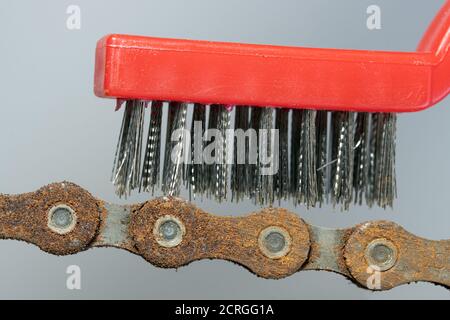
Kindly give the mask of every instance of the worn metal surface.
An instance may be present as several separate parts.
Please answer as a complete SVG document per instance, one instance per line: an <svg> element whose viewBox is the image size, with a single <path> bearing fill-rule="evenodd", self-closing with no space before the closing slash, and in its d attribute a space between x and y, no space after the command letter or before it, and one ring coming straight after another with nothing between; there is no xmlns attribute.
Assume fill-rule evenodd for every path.
<svg viewBox="0 0 450 320"><path fill-rule="evenodd" d="M128 230L130 219L131 206L111 204L104 202L103 205L104 210L103 211L101 224L95 240L91 245L93 247L103 247L107 246L112 247L122 248L132 252L137 252L135 250L130 236Z"/></svg>
<svg viewBox="0 0 450 320"><path fill-rule="evenodd" d="M75 253L87 249L97 233L100 223L100 213L101 209L100 202L91 195L85 190L74 184L69 182L64 182L60 183L54 183L41 188L37 191L18 195L0 195L0 238L23 240L37 245L43 250L53 254L60 255ZM51 208L59 204L64 204L73 209L77 217L77 223L71 232L64 234L59 234L51 230L48 225L48 213Z"/></svg>
<svg viewBox="0 0 450 320"><path fill-rule="evenodd" d="M343 254L348 268L352 277L362 285L366 285L367 279L370 275L367 270L369 266L366 260L365 255L366 248L374 239L385 239L389 241L396 247L397 255L397 260L393 267L381 273L382 277L381 285L381 289L389 289L402 284L418 281L426 281L435 283L450 287L450 240L445 240L437 241L424 239L411 234L395 223L387 221L371 221L359 225L355 227L355 231L351 234L346 243Z"/></svg>
<svg viewBox="0 0 450 320"><path fill-rule="evenodd" d="M342 274L360 286L374 290L385 290L409 282L426 281L450 287L450 240L428 240L413 235L394 223L386 221L371 221L346 229L328 229L307 224L295 214L280 208L269 208L241 217L223 217L210 214L181 199L172 197L159 198L136 205L114 205L96 199L81 187L69 182L51 184L34 192L17 195L0 195L0 238L23 240L37 245L43 250L56 255L73 254L91 247L111 246L124 249L139 255L156 266L167 268L177 268L199 259L224 259L240 264L259 276L266 278L282 278L301 270L326 270ZM269 228L285 231L289 237L289 251L279 256L267 256L261 248L261 233ZM76 216L76 224L68 233L60 234L48 226L49 213L56 206L68 206ZM163 217L169 217L183 226L181 241L172 246L161 245L155 226ZM373 258L366 255L378 250L370 250L374 243L389 244L396 257L387 270L380 268L376 275L377 266L370 265L368 261L383 261L383 252ZM374 280L375 275L380 278Z"/></svg>
<svg viewBox="0 0 450 320"><path fill-rule="evenodd" d="M342 254L348 236L352 231L354 229L332 229L309 225L309 230L312 242L308 261L304 268L306 270L323 270L337 272L350 277L349 271L347 269L344 258Z"/></svg>
<svg viewBox="0 0 450 320"><path fill-rule="evenodd" d="M138 253L153 264L162 267L180 267L193 261L206 258L215 259L224 259L235 262L246 267L259 276L267 278L281 278L294 273L299 270L307 258L310 244L308 231L305 222L296 215L282 209L265 209L255 214L251 214L245 217L222 217L208 214L190 203L177 198L159 198L148 202L139 209L132 211L129 232L134 241ZM258 239L260 231L270 226L278 226L287 230L290 234L292 240L291 249L287 255L278 259L271 259L265 256L259 248ZM186 233L181 242L178 246L170 248L159 245L153 234L153 227L158 218L167 215L171 215L184 223Z"/></svg>

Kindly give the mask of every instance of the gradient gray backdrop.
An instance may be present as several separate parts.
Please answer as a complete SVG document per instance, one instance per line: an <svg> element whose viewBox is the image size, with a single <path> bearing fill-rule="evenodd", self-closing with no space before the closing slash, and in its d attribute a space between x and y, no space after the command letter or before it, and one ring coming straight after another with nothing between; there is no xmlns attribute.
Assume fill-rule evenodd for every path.
<svg viewBox="0 0 450 320"><path fill-rule="evenodd" d="M114 151L122 114L113 112L114 101L94 97L93 90L94 50L97 39L108 33L124 33L154 36L304 46L413 51L430 21L444 1L378 0L284 0L280 1L242 0L141 1L81 0L62 1L2 0L0 4L0 193L19 193L32 191L50 182L68 180L77 183L98 197L113 202L126 203L117 198L109 181ZM41 252L37 247L21 242L0 240L0 298L240 298L285 299L324 298L358 298L362 299L399 298L450 298L450 292L442 287L426 283L405 285L386 292L373 293L359 288L340 275L326 272L301 272L281 280L266 280L258 278L243 268L225 261L198 261L176 271L155 268L139 257L118 249L93 249L73 256L57 257ZM372 219L387 219L395 221L417 235L434 239L450 238L450 209L449 205L450 157L450 100L446 99L428 111L399 116L397 169L399 197L393 210L369 209L365 207L356 207L346 214L328 207L306 211L303 207L294 208L289 204L283 205L301 214L308 222L329 227L344 227ZM244 214L258 209L249 202L233 205L205 201L197 204L215 214ZM369 31L366 27L366 8L371 4L378 4L382 10L382 31ZM66 290L66 267L71 264L80 265L82 272L82 290ZM69 31L66 27L66 9L71 3L81 7L81 30ZM128 198L127 203L147 200L148 194Z"/></svg>

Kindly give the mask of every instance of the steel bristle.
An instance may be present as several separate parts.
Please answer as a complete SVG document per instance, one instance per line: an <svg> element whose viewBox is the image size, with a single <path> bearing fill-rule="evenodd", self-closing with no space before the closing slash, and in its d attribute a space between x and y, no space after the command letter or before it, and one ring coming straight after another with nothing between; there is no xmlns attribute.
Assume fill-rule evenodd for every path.
<svg viewBox="0 0 450 320"><path fill-rule="evenodd" d="M288 136L289 132L289 110L287 109L277 108L275 115L275 129L278 130L279 136L279 162L278 171L275 175L275 186L276 196L279 202L282 200L287 200L289 196L290 192L289 187L290 184L289 179L289 146L287 142L289 138Z"/></svg>
<svg viewBox="0 0 450 320"><path fill-rule="evenodd" d="M147 143L144 158L144 163L142 175L142 189L147 192L154 194L155 188L159 185L160 177L160 160L161 138L162 111L163 103L159 101L153 101L151 105L150 121L147 139Z"/></svg>
<svg viewBox="0 0 450 320"><path fill-rule="evenodd" d="M316 168L317 182L317 200L320 205L326 202L328 193L328 177L327 173L328 151L328 112L324 111L318 111L316 118L316 161L317 170Z"/></svg>
<svg viewBox="0 0 450 320"><path fill-rule="evenodd" d="M201 104L195 104L193 110L191 128L192 139L191 140L191 161L187 167L188 175L187 180L189 191L189 199L195 198L197 194L202 194L205 190L205 185L203 160L203 156L202 152L204 147L203 136L205 132L206 112L206 106Z"/></svg>
<svg viewBox="0 0 450 320"><path fill-rule="evenodd" d="M275 199L275 193L274 176L275 174L268 165L271 159L274 159L276 151L274 146L279 144L275 140L276 138L273 131L274 127L274 108L261 108L261 113L259 121L259 136L260 140L258 141L260 158L264 161L259 161L257 179L256 183L258 186L257 202L264 205L269 205L273 203Z"/></svg>
<svg viewBox="0 0 450 320"><path fill-rule="evenodd" d="M116 193L120 196L129 196L132 190L140 187L141 175L141 162L142 136L144 121L145 102L137 100L129 100L126 104L117 146L111 179L116 189Z"/></svg>
<svg viewBox="0 0 450 320"><path fill-rule="evenodd" d="M290 200L296 205L303 205L308 208L330 203L346 211L353 202L360 205L365 202L368 206L392 207L396 197L395 156L396 114L387 113L361 113L289 109L266 107L212 105L196 104L188 108L188 103L168 102L166 124L163 119L163 102L154 100L151 104L149 128L142 162L142 149L144 118L147 102L139 100L127 100L114 162L112 180L119 196L128 196L133 189L154 193L158 187L166 195L179 195L182 185L189 191L189 198L206 197L221 202L230 199L237 202L247 198L259 205L272 205L276 202ZM166 140L162 140L164 127Z"/></svg>
<svg viewBox="0 0 450 320"><path fill-rule="evenodd" d="M169 109L173 109L174 111L171 117L173 123L167 128L171 129L167 133L166 155L164 160L166 169L164 173L164 178L162 186L162 191L166 194L172 196L178 195L180 191L183 174L183 165L185 162L187 152L185 143L186 135L186 130L187 104L183 103L173 103L169 105Z"/></svg>
<svg viewBox="0 0 450 320"><path fill-rule="evenodd" d="M333 157L336 161L332 173L332 191L331 195L333 205L339 204L343 205L343 209L348 209L353 197L353 174L354 146L355 148L354 140L355 114L352 112L334 112L333 127L334 140L333 151Z"/></svg>
<svg viewBox="0 0 450 320"><path fill-rule="evenodd" d="M231 183L232 201L238 202L244 199L247 194L249 179L247 167L249 162L249 157L250 143L249 138L234 141L233 145L233 162L231 165ZM235 109L235 116L234 125L236 134L243 135L249 128L249 122L250 108L246 106L237 106Z"/></svg>

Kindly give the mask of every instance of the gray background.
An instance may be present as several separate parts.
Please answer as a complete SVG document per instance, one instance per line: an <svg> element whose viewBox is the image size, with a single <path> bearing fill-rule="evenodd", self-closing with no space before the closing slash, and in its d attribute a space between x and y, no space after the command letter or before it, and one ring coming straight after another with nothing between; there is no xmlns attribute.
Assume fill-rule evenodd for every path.
<svg viewBox="0 0 450 320"><path fill-rule="evenodd" d="M124 33L156 36L303 46L413 51L426 27L444 1L378 0L344 0L340 1L310 0L263 1L259 0L123 1L100 0L44 1L5 0L0 2L0 148L0 193L19 193L31 191L53 181L70 180L86 188L97 197L113 202L128 203L147 200L148 194L136 195L126 201L117 199L109 180L115 146L122 114L113 112L114 101L96 98L93 93L94 48L97 40L107 33ZM37 247L25 243L6 240L0 242L0 298L265 298L358 298L362 299L397 298L450 298L449 291L441 287L425 283L405 285L386 292L374 293L360 289L341 276L326 272L301 272L282 280L266 280L258 278L243 268L224 261L199 261L175 271L155 268L139 257L118 249L95 249L72 256L58 257L41 252ZM450 103L449 99L424 112L400 115L398 127L397 167L399 196L394 210L369 209L365 207L356 207L346 214L328 207L306 211L303 207L293 209L289 203L284 206L297 212L309 222L327 227L344 227L372 219L387 219L395 221L417 235L434 239L450 238L449 182L450 130L447 125L450 118ZM204 201L198 205L217 214L244 214L257 209L249 202L236 205ZM366 9L369 4L378 4L382 10L382 30L370 31L365 27ZM71 264L80 265L82 272L82 290L66 290L66 267ZM74 3L81 7L82 21L81 30L69 31L66 27L66 7Z"/></svg>

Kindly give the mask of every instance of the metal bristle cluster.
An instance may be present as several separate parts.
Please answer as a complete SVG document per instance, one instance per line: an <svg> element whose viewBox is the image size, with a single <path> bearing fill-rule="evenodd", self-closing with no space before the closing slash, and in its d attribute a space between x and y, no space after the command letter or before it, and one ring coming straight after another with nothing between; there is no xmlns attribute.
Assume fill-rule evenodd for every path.
<svg viewBox="0 0 450 320"><path fill-rule="evenodd" d="M145 101L128 100L126 104L114 161L112 176L111 180L116 187L116 194L121 195L129 194L132 190L140 187L141 181L141 163L142 141L142 136L144 121Z"/></svg>
<svg viewBox="0 0 450 320"><path fill-rule="evenodd" d="M221 202L226 200L239 201L248 198L261 205L270 205L283 200L292 200L294 204L309 207L330 203L346 210L352 203L392 207L396 194L395 171L395 147L396 115L389 113L334 112L263 107L189 104L176 102L165 103L156 101L149 103L130 99L126 104L113 170L113 182L119 196L128 196L133 188L154 193L159 187L166 195L179 195L182 186L187 189L191 198L206 196ZM144 112L148 105L150 110L150 122L141 171L141 157L144 121Z"/></svg>

